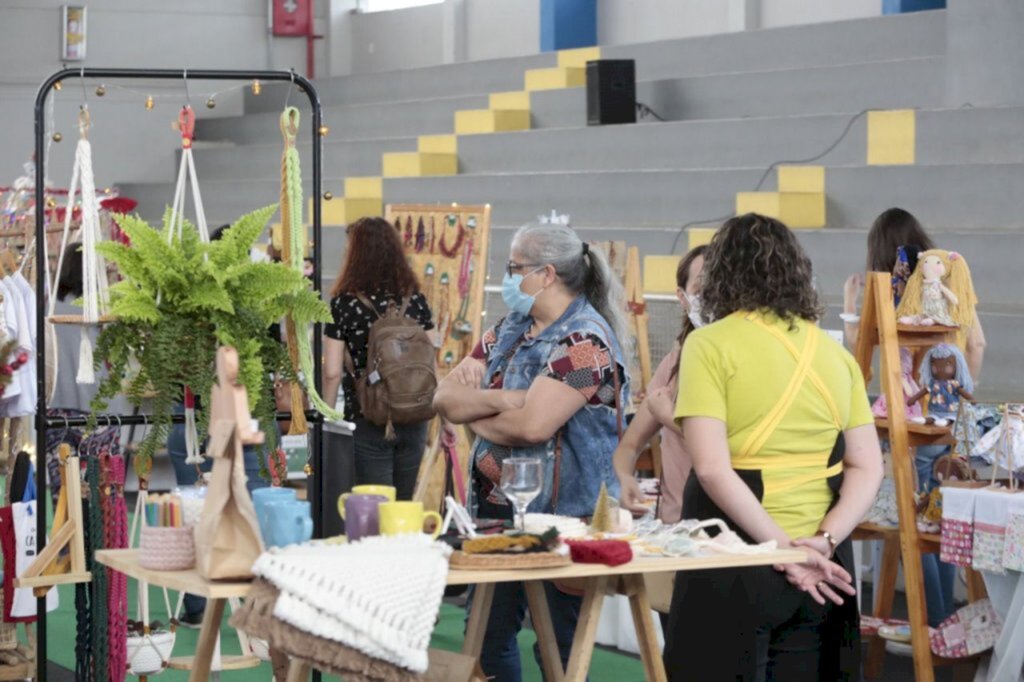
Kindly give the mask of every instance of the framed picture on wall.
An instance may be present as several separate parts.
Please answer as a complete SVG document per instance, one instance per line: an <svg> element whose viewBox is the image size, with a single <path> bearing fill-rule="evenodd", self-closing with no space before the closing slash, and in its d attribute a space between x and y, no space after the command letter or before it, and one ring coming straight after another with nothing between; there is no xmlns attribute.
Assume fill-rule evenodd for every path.
<svg viewBox="0 0 1024 682"><path fill-rule="evenodd" d="M86 6L63 5L62 10L62 59L66 61L83 61L86 57Z"/></svg>

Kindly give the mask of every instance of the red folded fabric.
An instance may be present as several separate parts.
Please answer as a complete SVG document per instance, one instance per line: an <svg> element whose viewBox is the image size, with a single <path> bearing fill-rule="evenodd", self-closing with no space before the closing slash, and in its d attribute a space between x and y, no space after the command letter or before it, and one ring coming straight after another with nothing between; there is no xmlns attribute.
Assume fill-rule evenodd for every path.
<svg viewBox="0 0 1024 682"><path fill-rule="evenodd" d="M570 546L571 557L574 562L581 563L596 563L615 566L627 563L632 560L633 556L632 550L628 542L621 540L570 540L566 542Z"/></svg>

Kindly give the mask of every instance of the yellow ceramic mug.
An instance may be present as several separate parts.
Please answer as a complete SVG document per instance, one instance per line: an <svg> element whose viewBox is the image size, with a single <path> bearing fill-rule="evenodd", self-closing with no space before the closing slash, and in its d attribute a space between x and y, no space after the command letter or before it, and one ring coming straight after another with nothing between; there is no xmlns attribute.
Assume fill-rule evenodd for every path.
<svg viewBox="0 0 1024 682"><path fill-rule="evenodd" d="M424 510L421 502L407 501L381 503L378 508L379 516L379 528L382 535L389 536L411 533L423 533L424 522L429 518L435 519L436 525L432 535L435 539L439 536L443 520L437 512Z"/></svg>
<svg viewBox="0 0 1024 682"><path fill-rule="evenodd" d="M376 495L383 496L393 503L396 499L396 488L392 486L371 484L353 486L351 492L340 495L337 501L337 506L339 514L344 521L345 517L345 501L351 494L372 495Z"/></svg>

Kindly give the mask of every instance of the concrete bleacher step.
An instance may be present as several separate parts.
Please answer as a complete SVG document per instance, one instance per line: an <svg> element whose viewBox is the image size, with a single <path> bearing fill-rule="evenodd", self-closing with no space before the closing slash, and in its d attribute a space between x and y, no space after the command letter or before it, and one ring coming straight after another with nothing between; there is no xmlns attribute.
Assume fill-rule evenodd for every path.
<svg viewBox="0 0 1024 682"><path fill-rule="evenodd" d="M409 100L366 105L324 108L323 123L330 128L329 139L340 140L376 138L413 137L424 134L451 132L454 113L459 110L485 108L488 104L487 94L474 96ZM199 119L196 124L196 139L207 141L230 141L240 144L276 142L280 139L279 124L280 113L267 112L231 117Z"/></svg>
<svg viewBox="0 0 1024 682"><path fill-rule="evenodd" d="M637 82L637 100L647 105L661 117L669 120L737 118L855 112L867 108L887 109L909 107L933 108L942 106L945 74L942 58L926 57L886 62L868 62L835 66L818 66L766 71L756 71ZM578 127L586 124L586 91L581 88L531 93L531 109L534 128Z"/></svg>
<svg viewBox="0 0 1024 682"><path fill-rule="evenodd" d="M511 109L490 108L482 109L456 111L454 118L454 130L457 135L468 135L526 130L530 129L530 109Z"/></svg>
<svg viewBox="0 0 1024 682"><path fill-rule="evenodd" d="M736 191L753 190L764 169L743 168L737 169L480 174L440 177L385 178L383 185L385 202L427 202L492 203L495 223L520 224L552 209L571 214L578 224L601 225L671 225L696 220L707 221L734 211ZM1023 222L1016 204L1019 188L1024 185L1024 163L893 166L840 166L827 168L827 214L829 226L868 226L882 208L898 204L915 213L925 224L937 228L1020 228ZM231 219L258 206L278 201L279 179L254 181L204 180L204 200L210 221ZM173 193L173 183L131 184L121 184L122 192L139 200L141 214L158 219ZM342 177L326 175L324 187L336 192L342 187Z"/></svg>
<svg viewBox="0 0 1024 682"><path fill-rule="evenodd" d="M631 125L545 129L477 136L433 135L353 141L334 140L334 130L324 142L323 166L325 174L342 176L380 174L382 154L389 151L458 152L460 173L478 173L593 170L766 167L779 161L807 159L820 154L837 139L851 119L853 113L800 116L660 122ZM968 163L1024 163L1024 107L923 110L916 111L916 161L924 165ZM200 179L272 179L279 175L280 144L197 146L194 152ZM856 165L866 163L865 118L855 121L843 142L816 163L831 165ZM309 143L300 138L298 146L304 167L309 163Z"/></svg>
<svg viewBox="0 0 1024 682"><path fill-rule="evenodd" d="M383 176L387 178L402 178L428 176L448 176L455 175L458 171L458 159L456 154L414 151L416 152L393 152L385 153L382 160Z"/></svg>
<svg viewBox="0 0 1024 682"><path fill-rule="evenodd" d="M945 50L945 10L909 14L655 41L641 44L602 46L601 57L608 59L635 59L638 81L744 71L794 68L808 64L837 65L872 59L887 60L942 55ZM556 54L545 53L531 56L441 65L400 71L360 74L316 80L322 104L326 107L516 90L523 87L523 73L528 69L557 67ZM289 86L265 84L260 96L245 92L245 111L279 113ZM578 60L575 66L583 66L586 61ZM293 104L299 96L292 93Z"/></svg>

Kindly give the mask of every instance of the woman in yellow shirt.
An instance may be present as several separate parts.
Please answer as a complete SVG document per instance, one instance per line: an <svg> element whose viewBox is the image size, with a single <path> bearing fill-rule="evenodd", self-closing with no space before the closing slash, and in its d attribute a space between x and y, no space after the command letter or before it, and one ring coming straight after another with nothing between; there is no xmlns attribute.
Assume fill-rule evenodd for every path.
<svg viewBox="0 0 1024 682"><path fill-rule="evenodd" d="M751 213L728 220L717 233L707 252L703 276L703 316L717 321L690 334L682 351L675 417L682 428L695 468L684 493L684 518L723 518L746 539L758 542L774 540L782 547L798 546L808 552L807 562L787 566L681 573L677 577L665 653L666 666L672 680L841 680L859 676L859 636L855 603L849 535L874 500L882 478L882 459L861 373L850 354L815 325L822 311L812 283L810 262L790 230L779 221Z"/></svg>

